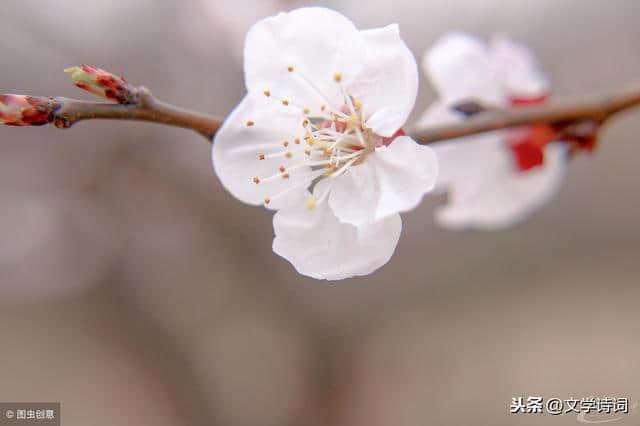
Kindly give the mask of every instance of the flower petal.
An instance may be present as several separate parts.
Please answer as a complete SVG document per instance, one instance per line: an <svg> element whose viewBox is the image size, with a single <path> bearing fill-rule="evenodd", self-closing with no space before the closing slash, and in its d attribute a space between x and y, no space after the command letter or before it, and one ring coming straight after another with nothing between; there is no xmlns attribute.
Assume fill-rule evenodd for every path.
<svg viewBox="0 0 640 426"><path fill-rule="evenodd" d="M482 141L476 140L437 143L434 147L444 173L440 183L449 187L449 199L447 205L436 210L436 222L445 228L460 229L472 228L486 230L502 229L515 224L529 216L549 201L558 190L565 174L567 155L566 145L561 143L551 143L545 147L545 160L542 166L523 172L517 171L510 153L504 146L503 137L495 136Z"/></svg>
<svg viewBox="0 0 640 426"><path fill-rule="evenodd" d="M265 198L269 198L297 184L301 184L310 173L310 167L303 167L290 172L288 179L278 178L267 181L263 178L277 174L281 165L287 167L303 158L302 144L298 145L293 142L297 138L301 138L304 133L301 115L267 98L247 95L225 121L215 137L212 150L212 159L214 168L224 187L237 198L246 203L256 205L264 203ZM291 152L291 159L281 155L270 159L269 155L287 152ZM280 200L275 200L267 206L277 208ZM259 177L261 181L258 185L253 182L253 177ZM265 154L265 160L259 160L260 154ZM284 141L288 141L288 146L284 148ZM301 190L306 190L306 186L302 185Z"/></svg>
<svg viewBox="0 0 640 426"><path fill-rule="evenodd" d="M348 86L348 92L362 102L366 113L370 114L366 119L366 125L379 135L388 137L394 134L406 121L415 104L418 88L418 73L416 61L412 53L401 38L397 23L383 28L367 30L361 32L366 47L367 57L366 64L353 83Z"/></svg>
<svg viewBox="0 0 640 426"><path fill-rule="evenodd" d="M273 246L274 252L288 260L300 274L318 279L337 280L371 273L387 263L395 250L401 231L401 220L399 215L394 215L383 220L360 228L339 222L325 201L311 210L304 206L303 202L278 211L273 219L275 235Z"/></svg>
<svg viewBox="0 0 640 426"><path fill-rule="evenodd" d="M513 40L504 34L500 34L493 37L490 44L492 52L492 59L497 69L501 70L501 75L502 84L506 93L511 97L537 97L548 93L549 89L549 82L541 70L533 52L526 46Z"/></svg>
<svg viewBox="0 0 640 426"><path fill-rule="evenodd" d="M322 105L331 106L338 111L343 104L343 98L340 86L335 80L336 74L340 76L341 84L349 84L361 70L366 57L366 53L361 35L351 21L337 12L326 8L314 7L299 9L261 20L249 30L245 44L244 63L246 85L249 93L263 93L266 89L279 99L285 99L301 107L309 108L313 111L319 111Z"/></svg>
<svg viewBox="0 0 640 426"><path fill-rule="evenodd" d="M487 45L478 39L463 33L450 33L437 40L435 44L426 52L423 62L423 67L430 81L436 90L440 98L447 103L472 98L478 98L485 102L493 102L502 103L504 98L501 88L501 83L495 74L496 70L492 63L491 53Z"/></svg>
<svg viewBox="0 0 640 426"><path fill-rule="evenodd" d="M438 164L435 153L430 147L420 145L407 136L397 137L388 147L380 147L361 164L350 168L345 174L335 179L329 198L329 204L341 222L362 226L411 209L417 206L425 194L434 188L438 172Z"/></svg>

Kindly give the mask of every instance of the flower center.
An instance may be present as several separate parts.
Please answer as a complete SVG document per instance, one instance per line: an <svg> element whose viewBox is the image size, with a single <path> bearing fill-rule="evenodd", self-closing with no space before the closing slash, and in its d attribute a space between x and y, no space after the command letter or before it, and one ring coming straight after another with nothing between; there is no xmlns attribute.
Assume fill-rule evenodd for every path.
<svg viewBox="0 0 640 426"><path fill-rule="evenodd" d="M268 204L273 200L301 187L308 188L323 179L334 179L346 172L351 166L359 164L378 147L390 143L390 138L384 138L376 134L365 126L364 107L360 101L347 93L342 83L342 74L336 73L333 79L340 89L343 100L340 106L332 105L324 94L305 76L297 72L293 66L288 66L287 72L292 73L296 72L320 97L328 101L316 111L298 104L293 99L279 98L268 89L263 92L265 96L281 103L283 107L300 109L301 115L301 135L293 140L286 140L273 146L275 152L262 152L258 154L258 160L264 160L280 156L290 164L281 164L273 175L264 177L254 176L253 183L260 184L275 179L289 179L293 171L310 168L310 172L283 191L266 198L264 202ZM312 209L328 195L331 185L327 185L323 193L307 200L307 207ZM249 121L246 126L253 126L253 122Z"/></svg>

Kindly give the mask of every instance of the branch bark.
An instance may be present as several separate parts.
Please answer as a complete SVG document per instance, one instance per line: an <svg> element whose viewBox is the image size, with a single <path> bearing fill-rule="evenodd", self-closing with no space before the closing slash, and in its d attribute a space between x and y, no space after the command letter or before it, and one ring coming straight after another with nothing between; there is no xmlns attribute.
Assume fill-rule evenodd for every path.
<svg viewBox="0 0 640 426"><path fill-rule="evenodd" d="M93 119L133 120L152 122L191 129L199 133L211 141L221 124L223 119L180 108L160 101L154 97L148 89L141 87L136 89L136 93L133 97L135 101L128 104L118 104L103 102L91 102L59 97L52 99L53 110L49 121L59 128L68 128L79 121Z"/></svg>
<svg viewBox="0 0 640 426"><path fill-rule="evenodd" d="M540 124L552 125L561 129L585 122L593 123L597 128L614 115L627 109L640 105L640 86L637 85L602 95L572 101L554 102L537 106L520 106L503 109L488 109L478 113L463 121L448 125L431 127L415 131L410 134L415 140L422 144L473 135L485 132L525 125ZM79 121L93 119L135 120L159 123L194 130L211 141L224 119L184 109L162 102L155 98L147 88L132 88L131 102L122 104L103 102L90 102L60 97L46 98L46 103L48 122L59 128L68 128Z"/></svg>
<svg viewBox="0 0 640 426"><path fill-rule="evenodd" d="M423 144L427 144L439 141L524 125L539 124L553 125L561 128L582 122L589 121L601 125L612 116L624 110L640 105L640 86L636 85L624 89L598 96L593 96L585 99L532 106L521 106L504 109L492 109L479 113L464 121L450 125L436 126L425 129L414 131L411 135L415 140Z"/></svg>

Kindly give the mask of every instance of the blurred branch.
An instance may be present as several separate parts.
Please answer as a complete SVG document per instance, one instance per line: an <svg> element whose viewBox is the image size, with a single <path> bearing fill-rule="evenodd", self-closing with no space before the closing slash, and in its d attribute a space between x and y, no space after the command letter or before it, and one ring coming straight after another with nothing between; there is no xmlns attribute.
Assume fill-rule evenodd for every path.
<svg viewBox="0 0 640 426"><path fill-rule="evenodd" d="M95 95L109 99L117 103L101 102L90 102L60 97L47 98L18 95L0 95L0 123L19 126L53 124L59 128L67 128L79 121L90 119L136 120L165 124L194 130L211 141L224 119L187 110L159 101L144 87L133 87L125 79L98 68L87 65L65 69L72 77L75 85ZM424 144L518 126L538 124L550 125L569 133L587 130L593 134L612 115L640 104L640 86L636 86L592 98L568 102L529 106L520 106L503 109L489 108L471 101L459 107L470 116L466 120L448 125L431 127L413 132L411 136L420 143Z"/></svg>
<svg viewBox="0 0 640 426"><path fill-rule="evenodd" d="M521 106L504 109L486 109L474 114L468 120L448 125L436 126L414 131L411 135L415 140L423 144L427 144L438 141L457 138L491 131L525 125L540 124L552 125L558 128L565 128L571 125L586 122L590 122L601 125L613 115L624 110L640 105L640 86L636 85L626 89L580 100L558 103L551 103L533 106Z"/></svg>

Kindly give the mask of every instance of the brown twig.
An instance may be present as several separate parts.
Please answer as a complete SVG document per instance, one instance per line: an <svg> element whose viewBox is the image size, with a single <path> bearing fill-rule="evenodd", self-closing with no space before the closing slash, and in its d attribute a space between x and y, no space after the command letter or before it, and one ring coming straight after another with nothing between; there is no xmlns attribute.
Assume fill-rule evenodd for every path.
<svg viewBox="0 0 640 426"><path fill-rule="evenodd" d="M640 105L640 86L634 86L623 90L585 99L559 103L552 103L536 106L521 106L504 109L489 109L482 111L459 123L441 126L436 126L412 132L411 136L420 143L424 144L518 126L536 124L546 124L555 126L561 129L585 122L589 122L599 126L616 113ZM43 99L39 107L48 118L42 121L51 123L60 128L67 128L79 121L91 119L139 120L181 127L194 130L211 141L221 124L223 119L179 108L160 101L153 97L147 88L133 88L128 103L90 102L60 97L46 98L30 98L32 104L34 99ZM27 124L44 124L40 122Z"/></svg>
<svg viewBox="0 0 640 426"><path fill-rule="evenodd" d="M636 85L623 90L585 99L559 103L552 103L536 106L521 106L505 109L493 109L479 113L464 121L453 124L428 128L414 131L411 135L415 140L423 144L477 134L485 132L531 124L546 124L556 126L560 128L583 122L596 122L599 126L616 113L640 105L640 86Z"/></svg>
<svg viewBox="0 0 640 426"><path fill-rule="evenodd" d="M59 128L68 128L80 120L95 119L135 120L152 122L175 126L194 130L210 140L215 134L222 122L222 119L183 109L160 101L153 97L148 89L140 86L137 90L136 102L129 104L118 104L102 102L89 102L66 98L52 98L53 109L49 121Z"/></svg>

